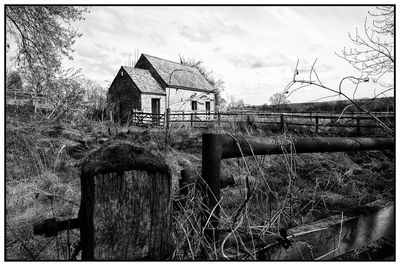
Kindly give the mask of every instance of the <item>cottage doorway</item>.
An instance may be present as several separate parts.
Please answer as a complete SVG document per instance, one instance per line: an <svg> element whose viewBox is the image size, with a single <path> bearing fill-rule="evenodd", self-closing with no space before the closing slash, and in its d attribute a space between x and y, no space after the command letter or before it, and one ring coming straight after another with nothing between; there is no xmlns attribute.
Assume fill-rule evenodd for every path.
<svg viewBox="0 0 400 266"><path fill-rule="evenodd" d="M208 113L209 113L211 109L210 106L210 102L207 101L205 104L207 114Z"/></svg>
<svg viewBox="0 0 400 266"><path fill-rule="evenodd" d="M152 120L153 124L159 124L160 116L160 99L151 98L152 114Z"/></svg>

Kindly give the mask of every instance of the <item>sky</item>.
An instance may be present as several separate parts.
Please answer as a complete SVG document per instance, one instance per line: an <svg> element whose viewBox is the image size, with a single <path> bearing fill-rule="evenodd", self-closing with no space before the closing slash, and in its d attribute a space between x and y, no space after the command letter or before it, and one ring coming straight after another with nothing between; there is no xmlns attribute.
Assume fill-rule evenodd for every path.
<svg viewBox="0 0 400 266"><path fill-rule="evenodd" d="M354 47L348 37L349 32L354 33L356 28L362 29L365 18L374 7L346 6L228 6L93 6L82 21L72 24L83 34L75 43L72 61L64 60L64 67L80 68L86 77L98 81L103 87L108 87L121 66L126 64L130 58L134 57L135 51L179 62L179 56L200 60L215 77L221 79L225 82L223 97L228 100L232 97L237 100L242 99L246 104L257 105L268 103L271 96L282 91L292 79L297 60L299 60L299 78L308 79L311 66L317 58L315 67L319 78L325 86L337 89L341 78L351 75L360 76L359 72L354 69L345 61L337 56L335 52L340 53L344 47ZM290 102L310 102L333 94L326 90L314 87L306 87L291 94L289 98ZM365 83L358 88L354 98L371 97L380 90L375 84ZM345 92L351 95L355 87L352 83L344 82ZM325 100L336 100L336 96Z"/></svg>

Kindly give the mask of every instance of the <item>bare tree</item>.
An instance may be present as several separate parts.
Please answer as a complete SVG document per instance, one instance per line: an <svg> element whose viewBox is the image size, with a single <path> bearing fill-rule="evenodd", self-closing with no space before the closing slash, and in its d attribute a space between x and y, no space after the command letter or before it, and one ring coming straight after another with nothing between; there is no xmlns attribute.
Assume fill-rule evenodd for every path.
<svg viewBox="0 0 400 266"><path fill-rule="evenodd" d="M25 6L19 5L17 6L5 5L6 31L6 48L10 47L10 42L9 37L13 37L17 45L17 49L16 62L21 66L27 66L41 65L42 67L56 71L61 67L61 62L62 56L71 57L72 47L76 38L80 36L76 29L72 28L70 22L83 19L83 13L87 11L87 7L59 6Z"/></svg>
<svg viewBox="0 0 400 266"><path fill-rule="evenodd" d="M297 62L292 81L291 80L285 88L283 93L287 93L287 98L296 91L309 86L316 86L320 88L324 89L333 93L332 95L326 96L321 98L313 101L316 101L332 97L342 96L351 103L343 109L342 113L348 108L352 106L356 106L359 110L367 114L373 118L384 128L390 132L394 132L389 127L378 118L366 109L357 103L354 98L354 94L357 90L359 85L363 82L368 82L369 78L362 75L359 77L351 76L347 76L341 79L338 86L338 89L334 89L326 86L321 82L315 69L316 59L311 67L309 74L309 79L298 79L295 77L299 74L298 67L299 61ZM355 87L353 97L349 96L343 92L342 87L344 81L348 81L352 83ZM294 86L298 85L298 87ZM316 80L312 79L315 78Z"/></svg>
<svg viewBox="0 0 400 266"><path fill-rule="evenodd" d="M244 108L245 106L245 104L243 100L241 99L240 98L237 102L237 108Z"/></svg>
<svg viewBox="0 0 400 266"><path fill-rule="evenodd" d="M81 83L83 88L84 88L85 93L84 97L85 101L87 101L90 106L94 106L96 108L106 104L106 99L107 89L101 86L97 81L88 79L87 78L83 78Z"/></svg>
<svg viewBox="0 0 400 266"><path fill-rule="evenodd" d="M287 104L291 102L287 99L287 97L285 93L274 93L269 99L271 105L275 105L279 106L283 104Z"/></svg>
<svg viewBox="0 0 400 266"><path fill-rule="evenodd" d="M6 92L16 91L20 91L23 89L23 85L22 78L19 72L17 71L11 71L13 72L8 72L6 75Z"/></svg>
<svg viewBox="0 0 400 266"><path fill-rule="evenodd" d="M130 67L134 67L138 60L140 56L139 49L140 48L135 48L134 54L132 58L132 56L131 53L128 53L128 59L124 61L124 65Z"/></svg>
<svg viewBox="0 0 400 266"><path fill-rule="evenodd" d="M81 83L80 70L76 70L70 69L64 70L61 63L64 56L72 60L73 46L76 39L81 36L77 29L71 26L72 22L83 19L83 14L88 11L87 7L79 6L21 5L5 5L6 33L6 52L9 52L11 40L15 41L16 45L16 56L12 58L15 62L18 70L25 82L24 90L37 93L44 94L48 99L51 106L55 107L51 115L56 113L61 114L70 108L77 106L82 102L84 92Z"/></svg>
<svg viewBox="0 0 400 266"><path fill-rule="evenodd" d="M18 70L22 75L23 78L26 82L26 86L25 90L29 92L44 94L48 91L50 82L55 79L55 73L38 64L27 66L18 68Z"/></svg>
<svg viewBox="0 0 400 266"><path fill-rule="evenodd" d="M179 54L180 58L180 63L187 66L193 67L199 70L199 71L215 90L215 101L216 101L215 105L217 110L219 109L221 102L226 101L224 100L223 100L221 95L224 89L224 81L215 77L213 72L208 70L204 65L202 61L201 60L189 59Z"/></svg>
<svg viewBox="0 0 400 266"><path fill-rule="evenodd" d="M349 33L349 38L356 46L357 48L343 49L341 54L336 54L348 62L362 74L358 77L354 76L347 76L341 79L337 89L331 88L324 85L321 81L315 69L316 59L311 67L309 74L309 78L301 80L297 78L298 73L298 61L294 72L293 77L283 92L288 93L288 97L293 93L298 90L311 85L330 91L331 95L315 100L316 101L331 97L344 96L351 104L343 109L342 113L351 106L355 106L361 111L372 117L384 128L390 132L394 132L390 128L365 108L358 104L354 99L356 91L361 83L371 81L382 86L385 89L369 100L374 101L378 96L385 95L385 93L394 89L394 83L390 84L385 84L379 80L386 74L394 72L394 6L379 6L376 13L368 12L373 19L372 24L368 26L367 19L365 19L363 35L356 30L356 34L353 36ZM342 87L345 81L351 83L354 87L354 89L352 97L343 93Z"/></svg>
<svg viewBox="0 0 400 266"><path fill-rule="evenodd" d="M357 28L354 36L349 33L349 37L355 46L354 48L344 48L339 55L337 52L336 54L351 64L354 68L367 75L372 82L377 82L388 89L385 92L394 88L394 84L385 84L379 81L385 74L394 72L394 6L376 6L376 12L369 12L369 14L372 18L372 24L368 23L368 19L366 16L363 28L363 32L359 32Z"/></svg>

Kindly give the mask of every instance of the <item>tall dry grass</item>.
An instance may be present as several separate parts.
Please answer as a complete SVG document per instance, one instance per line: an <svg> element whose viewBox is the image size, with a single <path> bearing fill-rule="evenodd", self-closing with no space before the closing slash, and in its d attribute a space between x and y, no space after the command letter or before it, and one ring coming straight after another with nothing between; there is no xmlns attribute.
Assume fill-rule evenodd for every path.
<svg viewBox="0 0 400 266"><path fill-rule="evenodd" d="M183 199L178 197L176 203L179 207L180 212L174 217L176 238L180 240L174 255L174 259L204 259L251 260L264 259L262 251L271 243L276 243L282 230L310 223L344 211L357 209L357 207L381 199L394 199L394 185L394 154L390 152L362 152L297 154L285 152L281 155L253 156L222 160L222 175L234 176L235 186L222 189L220 207L220 221L222 237L220 244L207 243L199 223L199 217L204 208L200 193L192 187L191 193ZM243 128L242 124L232 123L227 126L211 130L215 132L224 132L228 134L240 134L245 137L260 136L270 136L271 132L254 128ZM293 137L292 133L282 132L279 137L289 139Z"/></svg>
<svg viewBox="0 0 400 266"><path fill-rule="evenodd" d="M51 259L68 259L70 250L79 237L79 233L75 230L51 239L38 240L37 236L33 236L33 225L46 219L54 217L61 219L76 217L79 206L80 194L79 170L75 167L75 161L66 154L66 150L62 140L57 134L54 125L41 121L27 122L9 121L6 126L6 259L46 260Z"/></svg>
<svg viewBox="0 0 400 266"><path fill-rule="evenodd" d="M281 230L312 222L331 215L334 210L338 211L367 203L377 199L394 197L394 154L387 152L368 152L301 154L285 153L281 155L251 156L222 161L222 175L234 177L235 185L222 189L220 205L221 241L217 244L207 242L200 221L201 214L205 211L201 192L192 185L187 195L180 195L178 186L181 170L188 167L196 170L199 177L201 172L201 132L219 132L247 137L272 135L290 139L293 133L245 125L235 122L220 126L214 124L210 128L196 129L180 125L172 125L165 139L165 129L132 127L128 124L120 126L108 121L91 121L83 118L54 123L39 119L31 122L6 121L6 258L20 260L66 260L71 258L79 238L79 229L60 233L58 237L48 239L41 236L33 236L33 224L54 217L60 220L77 217L80 199L79 164L82 157L105 141L121 138L146 145L150 148L165 152L165 159L172 169L174 210L173 215L175 250L171 258L175 260L251 260L264 259L261 252L268 244L276 241ZM73 156L69 144L77 143L78 139L84 140L86 147L79 151L80 156ZM295 134L305 136L307 132L298 132Z"/></svg>

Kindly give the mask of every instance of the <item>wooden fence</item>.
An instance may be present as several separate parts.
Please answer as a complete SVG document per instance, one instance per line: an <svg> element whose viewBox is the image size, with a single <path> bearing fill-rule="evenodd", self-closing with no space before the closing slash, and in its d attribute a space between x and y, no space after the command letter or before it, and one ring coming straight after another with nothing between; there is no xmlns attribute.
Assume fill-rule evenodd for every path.
<svg viewBox="0 0 400 266"><path fill-rule="evenodd" d="M131 119L133 125L140 126L145 126L149 125L154 126L159 126L164 127L165 121L165 115L163 114L157 114L141 112L132 112Z"/></svg>
<svg viewBox="0 0 400 266"><path fill-rule="evenodd" d="M6 103L10 105L24 105L30 102L32 103L35 109L35 114L37 109L49 109L50 105L48 100L45 96L44 94L40 93L31 92L19 91L7 91L6 94Z"/></svg>
<svg viewBox="0 0 400 266"><path fill-rule="evenodd" d="M374 131L382 127L376 119L364 113L347 113L343 114L325 113L285 113L249 112L176 112L161 114L143 113L145 112L138 113L132 112L133 117L132 121L134 125L152 125L169 127L170 125L185 124L194 127L208 127L213 125L224 126L239 124L243 126L268 126L282 130L300 128L309 130L318 133L335 129L349 129L357 135L362 135L366 130L370 130ZM394 129L395 118L394 113L374 113L373 115L389 128Z"/></svg>

